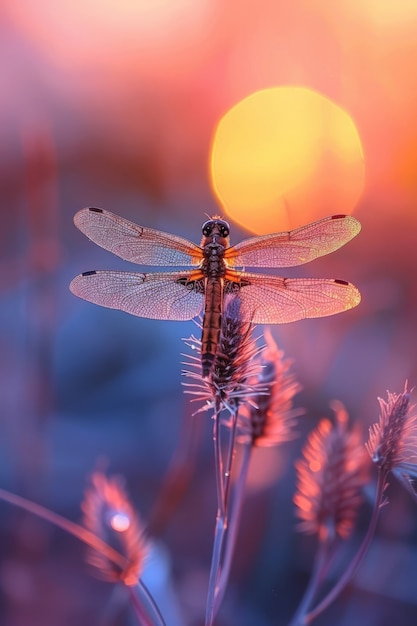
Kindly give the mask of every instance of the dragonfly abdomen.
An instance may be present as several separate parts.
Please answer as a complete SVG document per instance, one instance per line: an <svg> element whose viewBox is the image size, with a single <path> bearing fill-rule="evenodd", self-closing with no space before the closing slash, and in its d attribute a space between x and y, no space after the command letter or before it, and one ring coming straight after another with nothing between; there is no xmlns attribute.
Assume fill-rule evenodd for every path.
<svg viewBox="0 0 417 626"><path fill-rule="evenodd" d="M205 297L205 301L202 336L201 345L202 373L204 378L209 376L216 354L220 336L224 280L219 277L206 278Z"/></svg>
<svg viewBox="0 0 417 626"><path fill-rule="evenodd" d="M226 271L226 266L224 260L224 253L229 244L228 235L229 231L227 223L221 220L213 219L203 225L203 239L202 243L203 259L201 270L205 277L205 299L201 346L202 374L204 378L208 377L213 366L220 337L224 287L224 278Z"/></svg>

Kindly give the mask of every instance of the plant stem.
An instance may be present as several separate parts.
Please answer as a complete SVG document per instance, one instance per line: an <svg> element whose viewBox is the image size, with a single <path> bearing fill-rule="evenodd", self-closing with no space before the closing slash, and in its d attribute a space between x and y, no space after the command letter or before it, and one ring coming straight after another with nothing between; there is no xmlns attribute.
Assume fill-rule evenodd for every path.
<svg viewBox="0 0 417 626"><path fill-rule="evenodd" d="M129 590L130 597L138 622L139 626L165 626L165 623L152 596L143 582L139 580L137 584L128 588Z"/></svg>
<svg viewBox="0 0 417 626"><path fill-rule="evenodd" d="M123 570L125 569L128 564L126 558L103 541L93 533L79 525L40 505L8 491L0 488L0 499L4 500L37 516L49 522L65 531L104 555L112 562Z"/></svg>
<svg viewBox="0 0 417 626"><path fill-rule="evenodd" d="M228 505L230 482L235 449L235 443L237 416L237 409L231 416L232 421L232 425L229 431L229 438L228 442L226 463L224 464L222 458L222 450L220 432L221 426L219 412L216 410L213 436L215 456L216 472L217 496L217 510L213 549L208 589L206 611L206 626L212 626L216 611L216 597L219 591L219 582L222 563L222 557L227 536L228 516Z"/></svg>
<svg viewBox="0 0 417 626"><path fill-rule="evenodd" d="M216 405L214 415L213 436L217 501L217 509L212 556L207 596L205 626L211 626L214 618L214 602L216 591L218 576L223 540L225 529L225 505L224 498L223 465L220 432L220 404L216 399Z"/></svg>
<svg viewBox="0 0 417 626"><path fill-rule="evenodd" d="M219 575L223 545L227 527L225 518L218 512L216 518L215 532L214 539L211 565L207 598L205 626L212 626L215 615L215 602L218 586Z"/></svg>
<svg viewBox="0 0 417 626"><path fill-rule="evenodd" d="M220 420L220 407L216 405L214 416L213 436L216 482L217 502L218 510L222 516L224 515L225 505L224 491L223 474L223 463L221 446L220 427L221 427Z"/></svg>
<svg viewBox="0 0 417 626"><path fill-rule="evenodd" d="M309 624L332 603L341 592L354 574L367 551L374 535L381 507L383 504L382 500L386 484L387 473L383 470L379 469L377 483L374 506L367 532L356 554L338 581L330 591L313 610L309 612L305 619L305 624Z"/></svg>
<svg viewBox="0 0 417 626"><path fill-rule="evenodd" d="M230 486L230 482L232 470L233 461L235 453L235 440L236 436L237 414L237 407L233 406L234 410L231 414L232 425L229 433L228 450L224 472L224 507L227 514L228 508L228 503Z"/></svg>
<svg viewBox="0 0 417 626"><path fill-rule="evenodd" d="M244 490L251 456L252 446L252 442L243 445L243 458L239 470L239 475L233 493L233 500L229 508L229 519L227 531L227 540L225 546L225 552L221 570L220 577L215 600L215 614L216 614L223 599L229 577L232 559L236 543L244 495Z"/></svg>
<svg viewBox="0 0 417 626"><path fill-rule="evenodd" d="M38 504L0 488L0 499L1 499L41 518L60 528L91 547L105 556L123 571L127 565L127 559L121 554L112 548L93 533L81 526ZM135 587L129 587L131 597L135 612L139 620L140 626L166 626L150 593L142 582L139 580Z"/></svg>
<svg viewBox="0 0 417 626"><path fill-rule="evenodd" d="M303 626L305 623L305 616L319 588L328 560L328 556L331 543L328 539L320 542L318 550L315 557L313 571L301 601L289 625L290 626Z"/></svg>

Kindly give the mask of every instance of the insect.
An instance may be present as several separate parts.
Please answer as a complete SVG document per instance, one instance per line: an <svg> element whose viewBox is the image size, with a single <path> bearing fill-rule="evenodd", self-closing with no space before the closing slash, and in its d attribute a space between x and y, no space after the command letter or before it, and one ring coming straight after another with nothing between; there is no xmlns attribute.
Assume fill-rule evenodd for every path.
<svg viewBox="0 0 417 626"><path fill-rule="evenodd" d="M95 243L125 260L144 265L156 266L189 267L169 272L146 273L114 271L87 271L74 278L69 289L79 297L99 305L121 310L137 316L163 320L188 320L203 313L202 336L202 372L204 377L209 376L216 353L220 333L222 312L229 298L238 296L239 300L239 314L243 320L257 324L274 324L327 316L354 308L360 301L360 293L355 286L343 280L322 278L289 278L245 272L244 267L284 268L303 264L334 251L352 239L361 229L360 223L352 216L334 215L291 231L251 237L231 247L229 238L230 228L226 221L216 216L202 224L202 240L200 246L178 236L138 225L100 208L84 208L74 216L75 225Z"/></svg>

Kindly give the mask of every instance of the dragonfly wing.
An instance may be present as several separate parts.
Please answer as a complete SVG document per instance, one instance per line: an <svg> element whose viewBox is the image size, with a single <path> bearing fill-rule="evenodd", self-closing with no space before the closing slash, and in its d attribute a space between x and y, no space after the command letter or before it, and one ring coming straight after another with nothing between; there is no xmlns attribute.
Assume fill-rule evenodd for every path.
<svg viewBox="0 0 417 626"><path fill-rule="evenodd" d="M156 230L140 226L110 212L97 208L84 208L74 215L74 223L85 235L95 243L125 260L140 264L149 265L180 266L199 265L202 258L202 251L199 246L183 238Z"/></svg>
<svg viewBox="0 0 417 626"><path fill-rule="evenodd" d="M288 232L277 233L249 238L226 250L225 257L230 265L247 267L289 267L303 264L334 251L349 241L358 234L361 228L360 222L351 216L339 215L334 215Z"/></svg>
<svg viewBox="0 0 417 626"><path fill-rule="evenodd" d="M74 278L70 285L70 290L79 297L99 305L124 311L140 317L164 320L188 320L198 315L202 310L204 298L204 282L199 280L187 283L187 276L183 272L155 273L142 273L111 271L95 271L82 274Z"/></svg>
<svg viewBox="0 0 417 626"><path fill-rule="evenodd" d="M231 295L225 297L233 298L233 294L238 295L241 302L240 313L244 320L260 324L271 324L292 322L300 319L324 317L345 311L358 305L360 301L360 293L355 286L345 281L335 279L307 278L296 278L292 279L247 273L241 273L241 286L237 290L235 282L229 290ZM228 283L226 283L226 295L228 290Z"/></svg>

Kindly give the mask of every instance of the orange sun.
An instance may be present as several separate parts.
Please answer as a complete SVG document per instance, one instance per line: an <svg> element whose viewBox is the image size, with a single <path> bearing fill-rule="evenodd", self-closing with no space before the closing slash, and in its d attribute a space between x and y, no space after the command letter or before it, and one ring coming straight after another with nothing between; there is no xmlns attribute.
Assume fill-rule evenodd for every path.
<svg viewBox="0 0 417 626"><path fill-rule="evenodd" d="M362 191L364 183L364 158L359 134L352 119L347 112L319 93L303 87L277 87L259 91L242 100L225 114L218 124L212 143L210 165L211 182L214 192L227 215L246 228L257 233L264 233L290 229L331 214L340 213L352 213Z"/></svg>

